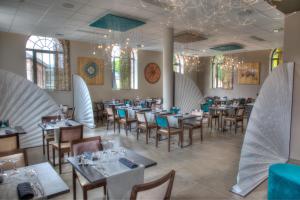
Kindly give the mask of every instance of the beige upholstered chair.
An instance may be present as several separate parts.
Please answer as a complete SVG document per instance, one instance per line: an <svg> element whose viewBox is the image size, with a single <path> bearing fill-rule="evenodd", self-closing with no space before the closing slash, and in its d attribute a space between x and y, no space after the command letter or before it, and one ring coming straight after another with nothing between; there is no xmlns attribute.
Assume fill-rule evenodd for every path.
<svg viewBox="0 0 300 200"><path fill-rule="evenodd" d="M60 128L59 132L59 137L58 141L54 141L51 143L52 147L53 155L53 164L55 167L55 150L59 151L58 152L59 164L59 172L61 175L62 169L61 171L62 163L62 158L65 153L68 153L68 155L71 151L71 142L77 140L82 139L83 135L83 125L77 125L79 126L64 127Z"/></svg>
<svg viewBox="0 0 300 200"><path fill-rule="evenodd" d="M44 131L43 129L42 133L43 147L43 155L45 155L45 143L46 141L47 153L47 159L49 162L49 143L52 141L54 141L54 130ZM48 123L52 120L60 119L60 116L43 116L41 119L42 123Z"/></svg>
<svg viewBox="0 0 300 200"><path fill-rule="evenodd" d="M196 120L183 122L184 124L184 128L187 128L189 131L190 145L192 145L193 141L193 131L196 129L200 129L200 137L202 142L203 140L203 126L202 121L203 119L201 118L200 120Z"/></svg>
<svg viewBox="0 0 300 200"><path fill-rule="evenodd" d="M16 160L16 162L15 164L11 162L7 162L1 165L1 169L4 170L9 170L14 168L14 167L18 168L20 167L24 167L28 165L27 156L26 151L23 149L20 149L16 150L5 152L0 153L0 161L5 161Z"/></svg>
<svg viewBox="0 0 300 200"><path fill-rule="evenodd" d="M9 135L4 135L0 136L0 153L4 152L13 151L19 149L19 138L18 134L7 134Z"/></svg>
<svg viewBox="0 0 300 200"><path fill-rule="evenodd" d="M145 131L146 135L146 144L148 144L148 140L150 136L151 130L157 128L156 124L154 123L150 123L147 121L146 114L143 112L138 112L137 114L136 112L137 122L137 140L139 139L139 135L141 131L141 130Z"/></svg>
<svg viewBox="0 0 300 200"><path fill-rule="evenodd" d="M114 130L115 132L115 124L118 119L118 117L115 113L113 108L109 107L105 108L107 115L107 131L109 128L109 124L112 123L113 123Z"/></svg>
<svg viewBox="0 0 300 200"><path fill-rule="evenodd" d="M171 194L174 180L175 176L175 171L173 170L164 176L158 179L151 182L146 183L138 185L135 185L132 190L130 200L146 200L150 199L161 200L168 200L171 198Z"/></svg>
<svg viewBox="0 0 300 200"><path fill-rule="evenodd" d="M74 156L79 155L85 152L96 152L104 149L103 148L101 142L101 138L99 135L98 137L94 137L81 139L80 140L72 141L71 145L72 155ZM76 179L77 179L83 191L83 199L86 200L87 198L87 194L88 190L91 190L96 188L103 187L104 194L106 195L106 182L94 183L89 183L89 181L85 179L82 175L75 170L73 168L73 199L76 199Z"/></svg>
<svg viewBox="0 0 300 200"><path fill-rule="evenodd" d="M224 127L226 124L226 122L230 122L230 129L233 123L235 126L235 135L237 132L238 125L240 122L242 131L243 133L243 128L244 116L245 108L240 108L236 111L235 115L231 115L224 117L224 121L222 130L224 131Z"/></svg>

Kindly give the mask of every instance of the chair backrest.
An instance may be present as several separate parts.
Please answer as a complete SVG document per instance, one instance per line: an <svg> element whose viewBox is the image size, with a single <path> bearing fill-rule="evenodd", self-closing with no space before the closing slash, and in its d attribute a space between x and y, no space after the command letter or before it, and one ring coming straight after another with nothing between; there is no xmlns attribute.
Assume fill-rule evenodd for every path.
<svg viewBox="0 0 300 200"><path fill-rule="evenodd" d="M111 107L107 107L105 108L108 116L113 116L114 115L113 110Z"/></svg>
<svg viewBox="0 0 300 200"><path fill-rule="evenodd" d="M96 108L98 111L103 111L104 110L104 106L103 102L97 102L96 104L95 102Z"/></svg>
<svg viewBox="0 0 300 200"><path fill-rule="evenodd" d="M171 113L174 114L178 114L180 110L180 108L176 107L172 107L170 110Z"/></svg>
<svg viewBox="0 0 300 200"><path fill-rule="evenodd" d="M157 115L155 118L157 126L160 128L165 128L163 129L169 128L169 125L167 116Z"/></svg>
<svg viewBox="0 0 300 200"><path fill-rule="evenodd" d="M83 125L79 125L77 126L65 127L61 127L60 130L59 143L66 142L73 142L71 141L82 139L83 135Z"/></svg>
<svg viewBox="0 0 300 200"><path fill-rule="evenodd" d="M27 166L28 164L27 155L25 150L23 149L19 149L17 150L0 153L0 161L8 161L6 162L0 166L1 169L4 170L9 170L14 168L14 163L10 162L14 160L16 161L15 164L16 168L23 167Z"/></svg>
<svg viewBox="0 0 300 200"><path fill-rule="evenodd" d="M205 104L201 104L201 110L204 112L209 112L209 104L207 103L203 103Z"/></svg>
<svg viewBox="0 0 300 200"><path fill-rule="evenodd" d="M117 113L119 118L121 119L124 118L128 118L126 117L127 115L127 111L124 109L117 109Z"/></svg>
<svg viewBox="0 0 300 200"><path fill-rule="evenodd" d="M57 115L59 116L43 116L41 119L42 123L47 123L51 121L51 120L55 120L54 121L58 119L60 120L61 118L61 116Z"/></svg>
<svg viewBox="0 0 300 200"><path fill-rule="evenodd" d="M66 114L66 118L70 119L74 119L75 107L71 108L73 107L69 107L67 113Z"/></svg>
<svg viewBox="0 0 300 200"><path fill-rule="evenodd" d="M71 151L73 156L79 155L85 152L95 152L103 150L103 147L101 143L101 137L99 136L95 137L86 138L78 140L72 141L71 146Z"/></svg>
<svg viewBox="0 0 300 200"><path fill-rule="evenodd" d="M145 123L146 121L146 117L144 112L138 112L136 113L137 119L137 121L140 123Z"/></svg>
<svg viewBox="0 0 300 200"><path fill-rule="evenodd" d="M238 117L242 117L244 114L245 108L239 108L237 111L236 117L237 116Z"/></svg>
<svg viewBox="0 0 300 200"><path fill-rule="evenodd" d="M13 151L19 149L19 135L17 134L9 134L7 135L1 135L0 138L0 153L4 152Z"/></svg>
<svg viewBox="0 0 300 200"><path fill-rule="evenodd" d="M168 200L170 199L173 186L173 184L175 176L175 171L173 170L164 176L158 179L151 182L146 183L133 186L131 193L130 200L147 199L151 199Z"/></svg>

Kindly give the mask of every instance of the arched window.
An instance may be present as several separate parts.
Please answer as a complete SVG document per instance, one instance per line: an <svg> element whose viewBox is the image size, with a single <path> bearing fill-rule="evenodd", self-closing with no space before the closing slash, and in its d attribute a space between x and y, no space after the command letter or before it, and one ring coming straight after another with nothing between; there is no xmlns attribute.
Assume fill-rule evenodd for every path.
<svg viewBox="0 0 300 200"><path fill-rule="evenodd" d="M174 57L173 69L175 73L176 72L179 73L184 74L184 59L183 55L177 54L175 54Z"/></svg>
<svg viewBox="0 0 300 200"><path fill-rule="evenodd" d="M41 36L37 36L31 35L27 41L26 46L26 69L27 79L37 84L40 88L44 89L55 90L70 90L69 77L69 69L66 69L64 51L63 45L55 38L45 37Z"/></svg>
<svg viewBox="0 0 300 200"><path fill-rule="evenodd" d="M219 56L214 56L211 60L211 70L212 84L212 88L216 88L231 89L233 88L233 65L232 68L224 68L223 66L224 60L224 56L222 55L217 55Z"/></svg>
<svg viewBox="0 0 300 200"><path fill-rule="evenodd" d="M124 89L138 89L138 78L137 59L137 50L133 49L121 49L120 46L114 46L112 49L112 88L117 90Z"/></svg>
<svg viewBox="0 0 300 200"><path fill-rule="evenodd" d="M271 55L271 71L279 65L283 63L283 59L282 50L281 48L277 48L275 49L274 49Z"/></svg>

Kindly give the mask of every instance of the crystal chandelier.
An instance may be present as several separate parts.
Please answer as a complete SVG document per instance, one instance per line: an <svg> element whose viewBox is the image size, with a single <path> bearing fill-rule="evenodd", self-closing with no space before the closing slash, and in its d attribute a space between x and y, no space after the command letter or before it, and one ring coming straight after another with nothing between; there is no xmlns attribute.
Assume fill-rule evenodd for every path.
<svg viewBox="0 0 300 200"><path fill-rule="evenodd" d="M236 70L242 67L244 63L243 60L242 60L237 57L232 56L228 55L218 55L214 57L213 57L211 61L212 63L219 64L219 65L222 70L229 71Z"/></svg>

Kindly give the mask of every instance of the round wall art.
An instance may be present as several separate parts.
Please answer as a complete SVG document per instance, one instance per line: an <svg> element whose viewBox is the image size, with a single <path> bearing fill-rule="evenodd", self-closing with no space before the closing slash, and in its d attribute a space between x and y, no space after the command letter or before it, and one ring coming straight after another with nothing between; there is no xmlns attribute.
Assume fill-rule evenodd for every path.
<svg viewBox="0 0 300 200"><path fill-rule="evenodd" d="M149 83L153 84L159 81L161 74L160 67L155 63L150 63L148 64L147 64L144 70L144 74L145 78Z"/></svg>

